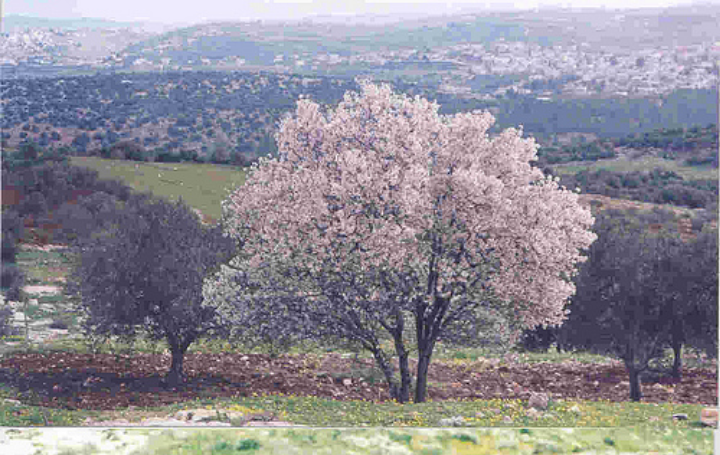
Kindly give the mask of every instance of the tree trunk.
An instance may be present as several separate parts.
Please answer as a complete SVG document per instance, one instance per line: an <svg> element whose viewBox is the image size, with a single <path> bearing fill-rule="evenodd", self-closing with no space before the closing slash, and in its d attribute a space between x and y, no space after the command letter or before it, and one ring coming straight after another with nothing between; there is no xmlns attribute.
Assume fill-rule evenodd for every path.
<svg viewBox="0 0 720 455"><path fill-rule="evenodd" d="M415 394L415 403L425 402L427 397L427 377L432 351L432 344L422 350L419 354L417 372L417 380Z"/></svg>
<svg viewBox="0 0 720 455"><path fill-rule="evenodd" d="M673 338L673 343L674 361L672 369L672 376L677 379L681 379L682 357L681 358L682 343L677 338Z"/></svg>
<svg viewBox="0 0 720 455"><path fill-rule="evenodd" d="M636 402L641 400L642 395L640 386L639 375L639 371L633 365L626 362L626 367L628 370L629 375L630 391L630 396L631 400Z"/></svg>
<svg viewBox="0 0 720 455"><path fill-rule="evenodd" d="M401 403L404 403L399 386L398 385L394 378L394 373L392 365L389 363L384 354L380 349L378 349L372 352L377 364L385 376L389 392L391 399L394 399Z"/></svg>
<svg viewBox="0 0 720 455"><path fill-rule="evenodd" d="M184 383L183 365L184 355L189 345L184 347L183 346L173 345L171 347L172 361L170 369L166 377L167 386L174 387Z"/></svg>
<svg viewBox="0 0 720 455"><path fill-rule="evenodd" d="M395 327L391 331L394 341L396 355L398 356L401 381L397 399L399 402L404 403L408 402L410 398L410 391L412 378L411 377L409 366L409 355L403 341L404 323L403 315L398 310L395 315Z"/></svg>
<svg viewBox="0 0 720 455"><path fill-rule="evenodd" d="M400 330L393 334L395 343L395 349L398 356L401 381L399 390L397 400L402 403L408 402L410 397L410 388L412 379L409 368L409 356L402 339L402 324L399 324Z"/></svg>

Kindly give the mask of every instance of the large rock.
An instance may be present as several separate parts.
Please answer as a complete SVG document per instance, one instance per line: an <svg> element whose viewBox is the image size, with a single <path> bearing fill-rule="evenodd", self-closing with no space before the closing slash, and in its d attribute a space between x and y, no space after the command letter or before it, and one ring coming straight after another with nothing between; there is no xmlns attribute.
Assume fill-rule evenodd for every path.
<svg viewBox="0 0 720 455"><path fill-rule="evenodd" d="M247 416L240 412L221 410L196 409L192 410L185 410L177 412L173 417L177 419L194 423L206 423L211 421L215 421L229 419L247 419Z"/></svg>
<svg viewBox="0 0 720 455"><path fill-rule="evenodd" d="M718 428L718 408L704 408L701 412L701 417L700 419L702 424L713 427Z"/></svg>
<svg viewBox="0 0 720 455"><path fill-rule="evenodd" d="M534 408L538 410L546 410L548 406L549 398L547 394L543 393L536 393L532 392L530 396L528 404L530 408Z"/></svg>

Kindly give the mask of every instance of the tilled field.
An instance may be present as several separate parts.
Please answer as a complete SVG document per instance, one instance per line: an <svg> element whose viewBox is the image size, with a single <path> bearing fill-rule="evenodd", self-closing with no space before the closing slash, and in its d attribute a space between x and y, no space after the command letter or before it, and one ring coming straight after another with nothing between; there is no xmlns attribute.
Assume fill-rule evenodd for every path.
<svg viewBox="0 0 720 455"><path fill-rule="evenodd" d="M163 378L170 364L170 355L156 354L114 355L53 352L49 353L14 353L0 357L0 381L19 390L19 400L53 408L108 410L129 407L161 406L191 400L197 397L208 398L247 396L254 394L278 394L321 397L338 400L365 400L379 402L389 400L385 382L370 360L347 358L338 354L281 356L273 359L269 355L225 353L221 354L199 353L186 354L184 365L187 381L181 388L166 388ZM467 399L528 399L531 392L547 392L555 399L629 401L628 376L621 363L594 364L575 362L551 363L502 363L496 359L469 363L434 361L430 366L428 395L433 401ZM642 388L643 402L717 404L717 370L709 368L685 369L682 379L662 378L653 383L645 383Z"/></svg>

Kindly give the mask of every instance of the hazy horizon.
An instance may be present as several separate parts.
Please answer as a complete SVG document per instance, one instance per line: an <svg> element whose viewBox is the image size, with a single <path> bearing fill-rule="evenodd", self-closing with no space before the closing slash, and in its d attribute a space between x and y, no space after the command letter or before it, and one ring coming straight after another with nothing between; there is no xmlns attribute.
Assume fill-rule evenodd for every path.
<svg viewBox="0 0 720 455"><path fill-rule="evenodd" d="M577 2L559 1L520 0L513 2L496 1L482 2L470 0L456 0L445 3L434 1L409 1L397 0L380 2L355 0L339 3L332 0L241 0L229 4L223 0L206 0L201 3L192 2L179 7L176 0L158 0L151 2L140 0L126 0L122 2L99 2L95 0L5 0L3 16L17 15L36 18L57 19L101 19L119 22L136 22L166 24L193 24L210 21L285 20L300 20L309 18L334 16L339 19L354 17L359 19L366 16L409 14L413 16L429 16L462 13L500 11L518 11L539 8L563 7L579 10L589 8L624 9L659 8L708 4L718 5L720 0L704 1L676 0L635 0L631 2L616 0L584 0L580 6Z"/></svg>

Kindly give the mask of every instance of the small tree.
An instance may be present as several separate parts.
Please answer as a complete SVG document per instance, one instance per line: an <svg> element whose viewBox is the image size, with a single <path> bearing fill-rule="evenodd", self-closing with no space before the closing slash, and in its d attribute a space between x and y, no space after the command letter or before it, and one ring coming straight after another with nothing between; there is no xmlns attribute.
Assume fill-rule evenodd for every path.
<svg viewBox="0 0 720 455"><path fill-rule="evenodd" d="M23 219L16 210L5 208L2 212L2 244L0 270L0 304L0 337L12 334L11 320L14 312L8 301L22 301L26 299L22 288L25 282L24 272L17 265L17 258L18 244L23 235Z"/></svg>
<svg viewBox="0 0 720 455"><path fill-rule="evenodd" d="M532 139L521 139L521 132L511 128L491 140L486 133L494 120L490 114L478 112L451 116L438 115L438 105L396 94L388 87L361 82L362 93L348 93L336 109L323 112L318 104L300 99L295 116L284 119L277 137L279 159L263 160L223 205L229 234L245 244L242 251L220 275L206 284L206 301L243 332L254 327L246 322L259 310L280 332L289 331L298 336L336 337L355 342L371 352L387 377L392 397L407 402L411 381L407 360L410 341L418 347L415 402L426 401L428 368L437 340L474 341L490 327L502 331L562 322L564 301L575 291L570 279L581 256L579 252L593 241L591 213L581 208L574 193L562 189L530 165L538 149ZM382 335L391 338L400 367L400 385L394 384L390 356L381 349ZM405 321L412 322L413 337L409 337Z"/></svg>
<svg viewBox="0 0 720 455"><path fill-rule="evenodd" d="M688 264L689 252L698 247L691 244L684 244L677 233L649 232L649 222L611 209L598 215L595 228L599 237L589 250L589 257L577 277L577 292L571 302L569 319L562 328L572 345L615 355L623 361L629 374L631 400L638 401L642 397L639 378L641 373L648 369L652 359L662 356L664 348L669 344L674 347L676 356L675 368L679 369L680 347L698 321L693 312L709 308L710 299L707 286L691 276L697 273L712 272L711 268L700 272L698 267Z"/></svg>
<svg viewBox="0 0 720 455"><path fill-rule="evenodd" d="M674 352L672 375L676 378L681 378L682 358L682 345L687 344L706 350L712 356L717 356L718 298L718 256L717 229L712 229L708 226L698 233L697 238L677 244L675 248L668 256L673 274L663 281L663 286L667 300L664 314L671 322L669 342Z"/></svg>
<svg viewBox="0 0 720 455"><path fill-rule="evenodd" d="M168 383L174 385L183 381L183 360L185 352L193 341L216 326L215 310L201 305L203 279L234 253L233 242L223 236L221 227L204 227L195 213L183 202L172 203L144 196L131 198L121 217L113 226L93 235L91 239L79 242L76 264L68 284L69 290L80 298L80 306L87 317L84 323L87 333L134 337L139 329L155 340L166 339L170 347L173 361L166 379Z"/></svg>

